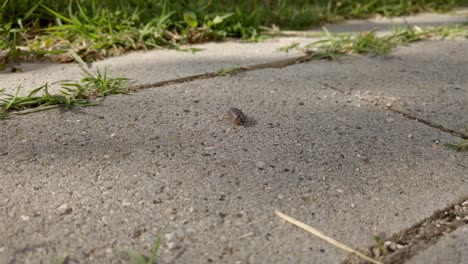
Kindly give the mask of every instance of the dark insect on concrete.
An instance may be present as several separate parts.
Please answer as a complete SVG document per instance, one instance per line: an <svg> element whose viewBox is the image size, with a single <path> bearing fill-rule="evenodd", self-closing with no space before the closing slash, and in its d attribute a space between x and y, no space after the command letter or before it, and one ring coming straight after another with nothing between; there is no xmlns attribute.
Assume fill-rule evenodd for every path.
<svg viewBox="0 0 468 264"><path fill-rule="evenodd" d="M247 119L243 112L239 109L237 108L230 108L227 113L225 117L234 125L245 125Z"/></svg>

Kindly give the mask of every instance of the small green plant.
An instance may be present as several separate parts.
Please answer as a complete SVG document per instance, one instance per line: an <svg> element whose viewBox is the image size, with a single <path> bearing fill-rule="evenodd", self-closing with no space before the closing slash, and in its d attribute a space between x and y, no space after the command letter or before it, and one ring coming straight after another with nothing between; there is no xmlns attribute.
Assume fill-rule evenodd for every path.
<svg viewBox="0 0 468 264"><path fill-rule="evenodd" d="M197 54L195 53L203 51L206 49L198 48L189 47L191 48L185 48L179 47L178 50L180 51L191 52L193 54Z"/></svg>
<svg viewBox="0 0 468 264"><path fill-rule="evenodd" d="M14 95L5 93L4 89L0 89L0 119L8 118L11 111L55 105L60 105L69 108L77 106L82 107L96 105L97 102L91 100L100 97L104 97L113 94L119 94L126 93L125 89L128 79L126 78L110 78L107 74L107 68L102 75L98 69L95 75L89 70L83 60L74 52L70 50L70 53L75 59L82 69L84 77L81 82L73 83L67 83L61 84L62 89L55 95L50 94L48 88L49 84L47 83L35 89L25 96L18 95L22 86L18 86Z"/></svg>
<svg viewBox="0 0 468 264"><path fill-rule="evenodd" d="M388 253L387 247L385 245L384 240L382 236L383 235L374 235L375 245L375 249L376 247L379 251L380 255L386 256Z"/></svg>
<svg viewBox="0 0 468 264"><path fill-rule="evenodd" d="M468 139L464 139L459 142L460 143L454 144L446 143L445 146L456 151L467 151L468 149ZM468 135L468 126L466 126L465 129L465 135Z"/></svg>
<svg viewBox="0 0 468 264"><path fill-rule="evenodd" d="M52 263L57 264L65 264L69 263L69 257L68 255L65 255L61 256L55 259L56 260Z"/></svg>
<svg viewBox="0 0 468 264"><path fill-rule="evenodd" d="M129 1L111 0L102 1L74 0L65 1L49 0L2 0L0 4L0 50L8 51L8 55L0 59L0 65L19 59L35 59L50 55L50 59L64 60L64 58L56 54L72 48L85 60L94 60L123 53L130 50L143 50L161 47L176 48L187 43L235 38L253 41L262 40L261 27L274 27L285 29L303 29L326 22L334 22L349 18L363 18L375 14L394 16L425 11L446 11L459 6L466 6L466 0L343 0L339 1L323 0L308 1L304 0L254 0L248 1L226 0L174 1L162 0L158 1L136 0Z"/></svg>
<svg viewBox="0 0 468 264"><path fill-rule="evenodd" d="M300 43L295 42L287 46L278 48L277 51L280 52L284 52L288 53L289 51L298 49L300 47Z"/></svg>
<svg viewBox="0 0 468 264"><path fill-rule="evenodd" d="M231 68L227 68L219 70L215 73L215 76L225 76L230 75L237 72L242 69L239 67L233 67Z"/></svg>
<svg viewBox="0 0 468 264"><path fill-rule="evenodd" d="M66 92L62 91L63 95L53 95L49 94L48 89L48 83L47 83L35 89L26 96L18 96L21 86L18 86L15 95L5 94L7 93L0 92L0 96L3 96L0 99L0 108L2 113L14 110L23 110L28 108L32 108L41 106L56 105L63 105L67 107L65 108L70 108L74 106L88 106L93 104L85 98L81 98L77 92L70 91ZM42 91L45 93L41 95L37 94Z"/></svg>
<svg viewBox="0 0 468 264"><path fill-rule="evenodd" d="M131 263L136 264L155 264L158 251L160 246L161 240L158 238L155 242L152 249L151 254L149 258L138 252L134 250L128 249L121 249L120 252L126 256L130 261Z"/></svg>
<svg viewBox="0 0 468 264"><path fill-rule="evenodd" d="M453 149L457 151L464 151L468 150L468 140L462 140L457 144L445 144L446 147Z"/></svg>
<svg viewBox="0 0 468 264"><path fill-rule="evenodd" d="M357 54L365 54L382 55L387 54L399 45L402 45L421 40L433 37L452 38L460 37L464 38L468 38L468 25L460 25L433 27L423 29L416 26L412 26L407 23L402 27L395 27L391 34L381 36L377 35L377 31L373 30L365 33L344 34L339 34L335 35L330 33L326 28L323 28L326 38L309 44L304 47L300 47L294 44L280 49L282 51L288 51L291 49L300 49L310 54L310 60L325 59L330 59L335 60L344 55Z"/></svg>

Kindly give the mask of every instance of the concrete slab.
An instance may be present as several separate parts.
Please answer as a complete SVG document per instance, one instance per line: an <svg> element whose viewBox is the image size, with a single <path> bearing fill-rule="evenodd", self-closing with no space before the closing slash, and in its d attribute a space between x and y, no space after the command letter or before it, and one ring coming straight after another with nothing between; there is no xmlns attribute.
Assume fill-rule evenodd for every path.
<svg viewBox="0 0 468 264"><path fill-rule="evenodd" d="M276 49L295 43L306 44L312 41L308 38L290 37L292 38L276 38L257 43L228 42L218 43L209 43L189 46L193 48L204 49L196 53L171 50L155 50L144 52L132 52L119 57L110 58L90 64L91 71L95 72L98 68L102 73L107 67L110 76L131 78L133 84L142 84L159 82L187 76L207 73L229 68L253 65L301 56L303 53L296 50L288 52L280 52ZM18 85L22 85L22 94L26 95L31 91L47 82L51 83L50 92L55 94L60 88L59 81L77 81L83 78L80 68L75 64L43 63L21 63L19 66L23 72L0 72L0 88L6 88L7 93L14 94Z"/></svg>
<svg viewBox="0 0 468 264"><path fill-rule="evenodd" d="M303 35L304 37L296 36L275 38L257 43L226 42L220 43L209 43L189 46L195 48L203 49L203 51L195 53L170 50L154 50L146 52L133 52L119 57L111 58L90 64L92 71L108 69L111 76L131 78L133 84L147 84L210 72L215 72L222 69L260 64L303 55L300 51L292 50L287 53L278 51L278 49L296 43L302 46L321 39L315 34L323 32L321 28L317 28L310 31L295 32L291 35ZM73 64L43 63L22 63L18 66L23 72L0 72L0 88L4 88L7 93L14 94L19 84L23 87L19 95L24 95L47 82L51 84L49 91L56 94L60 88L59 81L79 81L83 76L78 66ZM368 31L377 28L383 35L394 25L401 25L406 20L412 24L420 26L430 26L454 24L468 22L466 15L468 10L460 10L451 14L423 14L415 16L386 19L353 20L338 24L326 25L329 31L337 33L361 31ZM305 36L309 35L314 36L313 39Z"/></svg>
<svg viewBox="0 0 468 264"><path fill-rule="evenodd" d="M387 106L414 116L466 134L464 129L468 124L468 80L468 42L463 40L434 40L416 43L400 48L386 57L378 57L358 56L320 65L309 64L311 74L305 71L297 78L305 78L352 94L364 100L368 100L383 106Z"/></svg>
<svg viewBox="0 0 468 264"><path fill-rule="evenodd" d="M409 261L408 260L408 264L433 264L442 263L451 264L468 263L468 227L464 226L456 230L452 233L448 235L443 238L436 244L432 246L426 250L421 252Z"/></svg>
<svg viewBox="0 0 468 264"><path fill-rule="evenodd" d="M163 241L160 263L339 263L347 255L275 217L273 211L277 209L315 227L340 241L357 247L373 243L372 232L394 233L406 228L466 193L468 165L465 154L452 151L437 143L458 140L449 134L372 106L351 95L345 95L323 86L330 62L324 61L279 69L264 70L146 90L127 96L110 96L101 106L73 111L52 110L2 121L0 133L0 234L0 262L49 263L56 256L68 254L79 263L120 263L124 260L118 255L118 248L131 248L148 253L155 238L160 237ZM248 127L234 127L222 117L231 106L240 107L250 119ZM367 66L355 61L353 69Z"/></svg>
<svg viewBox="0 0 468 264"><path fill-rule="evenodd" d="M468 23L468 9L460 9L450 13L443 14L427 13L423 13L415 15L389 18L381 16L362 20L348 20L341 23L324 25L329 31L334 33L357 32L363 32L377 29L379 31L383 33L391 32L395 26L401 27L408 23L414 26L424 27L441 26L453 24Z"/></svg>

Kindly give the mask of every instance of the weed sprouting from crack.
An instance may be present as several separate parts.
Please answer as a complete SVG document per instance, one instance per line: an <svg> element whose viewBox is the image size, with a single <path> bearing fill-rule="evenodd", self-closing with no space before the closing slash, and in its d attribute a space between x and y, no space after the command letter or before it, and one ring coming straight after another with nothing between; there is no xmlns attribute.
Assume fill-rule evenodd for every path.
<svg viewBox="0 0 468 264"><path fill-rule="evenodd" d="M369 32L348 34L332 34L324 27L325 39L319 40L302 47L298 45L294 44L278 49L278 51L288 52L292 49L298 49L310 54L310 60L328 59L335 60L345 55L360 54L386 55L399 45L404 45L413 42L434 37L449 38L468 38L468 24L422 28L406 23L404 27L395 27L391 34L379 36L376 29Z"/></svg>
<svg viewBox="0 0 468 264"><path fill-rule="evenodd" d="M99 1L8 0L2 0L0 4L0 50L6 51L5 56L0 55L0 69L11 61L20 60L49 59L55 61L73 61L67 54L62 54L67 49L72 48L83 58L88 61L119 55L130 50L143 50L161 47L174 49L188 43L196 43L213 40L223 40L234 37L250 41L259 41L265 37L263 30L266 26L296 30L304 29L327 22L335 22L350 18L365 18L377 13L386 16L395 16L426 11L447 11L455 7L466 6L466 0L415 0L375 0L371 1L359 0L334 1L326 0L316 0L312 1L296 0L285 1L275 0L263 1L259 0L247 1L224 0L172 1L165 0L157 1L119 1L115 0Z"/></svg>
<svg viewBox="0 0 468 264"><path fill-rule="evenodd" d="M62 105L67 107L65 108L70 108L74 106L88 106L93 103L83 97L80 97L78 91L61 91L62 95L51 95L48 90L48 83L47 83L35 89L26 96L18 96L21 86L18 86L15 95L12 95L4 93L0 93L1 98L0 99L0 110L4 117L8 116L7 112L15 110L23 110L28 108L32 108L41 106L58 105ZM45 93L41 95L36 95L41 91Z"/></svg>
<svg viewBox="0 0 468 264"><path fill-rule="evenodd" d="M227 68L219 70L215 73L215 76L227 76L237 72L241 70L241 68L239 67L233 67L231 68Z"/></svg>
<svg viewBox="0 0 468 264"><path fill-rule="evenodd" d="M64 255L59 257L52 263L57 264L65 264L69 263L69 257L68 255Z"/></svg>
<svg viewBox="0 0 468 264"><path fill-rule="evenodd" d="M464 139L459 142L460 143L455 144L451 144L449 143L445 144L445 146L456 151L468 151L468 139ZM465 128L465 135L468 135L468 126L466 127Z"/></svg>
<svg viewBox="0 0 468 264"><path fill-rule="evenodd" d="M151 254L149 258L138 252L134 250L130 249L120 249L120 252L126 256L133 264L152 264L156 263L156 259L159 249L161 241L159 237L155 242L152 249Z"/></svg>
<svg viewBox="0 0 468 264"><path fill-rule="evenodd" d="M289 53L289 51L298 49L299 47L300 49L300 43L296 42L293 43L287 46L278 48L277 51L280 52L284 52Z"/></svg>
<svg viewBox="0 0 468 264"><path fill-rule="evenodd" d="M47 83L35 89L25 96L20 96L21 85L18 86L14 95L8 94L3 91L6 89L0 89L0 119L4 119L9 117L11 112L33 108L55 105L64 106L68 109L75 107L83 107L97 105L98 101L92 99L101 98L113 94L126 94L125 88L128 81L128 78L109 78L107 72L107 68L102 75L98 69L94 75L87 67L83 60L74 52L70 50L70 53L79 64L83 72L84 77L80 82L74 83L65 83L61 84L61 89L58 94L49 94L49 84ZM13 113L20 114L18 111Z"/></svg>
<svg viewBox="0 0 468 264"><path fill-rule="evenodd" d="M453 149L457 151L468 151L468 140L461 140L459 143L455 144L450 144L448 143L444 145L447 147Z"/></svg>

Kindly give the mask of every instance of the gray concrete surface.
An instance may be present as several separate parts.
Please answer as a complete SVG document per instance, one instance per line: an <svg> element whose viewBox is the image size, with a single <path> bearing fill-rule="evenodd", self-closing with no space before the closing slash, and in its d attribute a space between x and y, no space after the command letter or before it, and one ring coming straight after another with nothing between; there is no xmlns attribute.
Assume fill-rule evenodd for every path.
<svg viewBox="0 0 468 264"><path fill-rule="evenodd" d="M459 10L446 14L422 13L417 15L389 18L380 16L362 20L349 20L342 23L325 25L326 28L331 32L337 33L356 32L370 31L376 29L381 32L391 32L394 27L400 27L405 26L406 23L421 27L436 26L440 26L454 24L467 23L468 9L459 9Z"/></svg>
<svg viewBox="0 0 468 264"><path fill-rule="evenodd" d="M373 233L382 232L389 235L407 228L468 193L468 165L466 153L449 150L443 144L461 140L435 127L412 120L385 108L392 108L460 132L467 123L468 64L467 41L446 40L442 41L426 41L401 48L387 57L349 57L337 62L321 61L295 65L280 69L267 69L144 90L134 94L108 97L101 106L72 110L56 109L17 117L0 123L0 263L50 263L59 256L70 255L70 263L126 263L118 249L129 248L148 254L156 237L161 237L160 263L340 263L347 255L273 215L275 208L353 247L366 247L373 243ZM232 67L268 62L299 55L295 53L276 53L276 48L307 39L282 38L265 43L250 44L230 43L205 44L206 50L196 54L165 51L132 54L95 63L94 67L107 65L114 75L124 74L140 83L153 82ZM80 77L75 65L24 64L25 74L1 74L0 85L22 82L27 87L54 81ZM412 259L412 263L421 263L434 258L451 262L465 259L466 231L464 226ZM249 126L234 127L222 117L233 106L242 109L249 118Z"/></svg>
<svg viewBox="0 0 468 264"><path fill-rule="evenodd" d="M401 47L389 56L382 58L375 58L363 56L329 63L321 69L320 73L323 77L324 83L328 85L350 93L360 98L374 102L383 106L387 106L457 131L465 134L465 128L468 124L468 81L468 42L464 40L433 40L415 43L407 47Z"/></svg>
<svg viewBox="0 0 468 264"><path fill-rule="evenodd" d="M278 60L303 56L302 52L293 50L287 53L277 51L282 47L297 43L304 45L311 42L309 38L292 37L271 39L257 43L228 42L220 43L209 43L189 46L193 48L204 49L196 53L171 50L155 50L143 52L132 52L119 57L110 58L89 64L92 73L99 69L102 73L106 67L111 76L131 78L131 84L143 84L157 82L210 72L215 72L222 69L266 63ZM18 66L24 72L0 72L0 87L5 88L7 93L14 94L18 85L22 85L21 93L26 95L31 91L47 82L51 83L50 89L51 93L56 93L60 88L59 81L78 81L83 78L81 69L75 64L43 63L22 63Z"/></svg>
<svg viewBox="0 0 468 264"><path fill-rule="evenodd" d="M468 263L468 226L463 226L452 233L443 238L436 244L424 251L417 255L408 262L408 264L418 264L422 263L427 264L435 264L442 263L451 264Z"/></svg>
<svg viewBox="0 0 468 264"><path fill-rule="evenodd" d="M187 47L203 49L196 53L168 50L155 50L144 52L132 52L122 56L108 59L89 64L92 71L108 69L111 76L126 77L131 79L133 84L141 84L152 83L209 72L215 72L222 69L266 63L283 59L298 57L304 54L296 50L292 50L287 53L278 51L278 49L296 43L302 46L321 39L320 37L308 37L293 36L275 38L256 43L227 42L219 43L212 43L193 45ZM51 93L57 93L60 88L59 81L78 81L83 77L81 71L77 65L71 64L49 63L22 63L18 66L23 72L0 72L0 88L4 88L7 93L14 94L19 84L22 88L20 94L24 95L47 82L51 84L49 88ZM422 27L463 23L468 21L468 9L458 11L451 14L422 14L415 16L396 18L376 18L365 20L353 20L338 24L326 25L329 31L337 33L363 31L378 29L380 33L385 34L395 25L402 25L405 20L413 25L417 25ZM315 28L308 31L296 32L299 36L302 33L315 35L324 31L320 28Z"/></svg>
<svg viewBox="0 0 468 264"><path fill-rule="evenodd" d="M446 133L373 106L351 95L344 95L324 86L327 76L318 74L332 64L324 61L279 69L264 70L146 90L127 96L111 96L101 106L73 111L53 110L12 119L2 123L0 150L1 181L0 234L1 262L35 263L39 260L47 263L58 255L67 254L81 263L119 263L123 260L117 253L119 248L132 248L147 253L155 237L162 237L163 243L160 259L163 263L204 263L208 262L245 263L337 263L345 258L345 254L281 221L272 214L278 209L317 228L343 242L357 246L371 244L373 232L393 233L408 227L466 193L468 187L466 154L450 151L437 142L452 142L458 140ZM250 127L234 127L221 117L230 106L240 107L252 119ZM358 68L368 65L357 61L351 67Z"/></svg>

